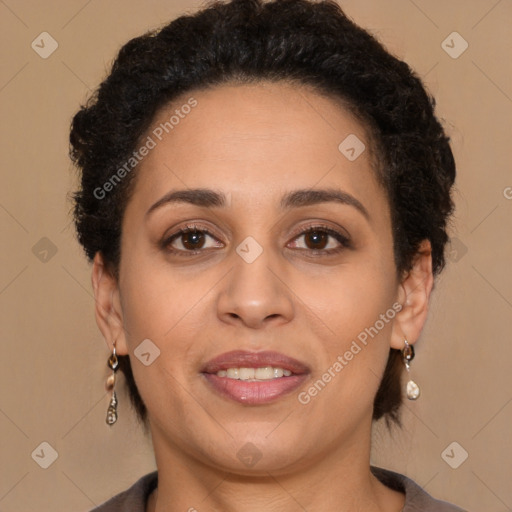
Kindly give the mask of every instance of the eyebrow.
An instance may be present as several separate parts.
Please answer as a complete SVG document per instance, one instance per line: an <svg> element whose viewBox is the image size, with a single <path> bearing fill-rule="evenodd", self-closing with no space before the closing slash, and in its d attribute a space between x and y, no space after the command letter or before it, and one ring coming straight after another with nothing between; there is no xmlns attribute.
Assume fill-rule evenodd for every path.
<svg viewBox="0 0 512 512"><path fill-rule="evenodd" d="M282 198L280 202L281 209L286 209L302 207L314 205L322 203L333 202L351 206L358 210L367 219L369 219L369 214L367 210L360 201L350 194L341 190L329 188L327 189L301 189L288 192ZM172 191L166 194L149 208L145 215L146 219L151 213L167 204L180 203L186 203L201 207L205 207L209 208L213 207L217 208L226 206L227 202L226 196L221 192L210 189L200 188L192 189Z"/></svg>

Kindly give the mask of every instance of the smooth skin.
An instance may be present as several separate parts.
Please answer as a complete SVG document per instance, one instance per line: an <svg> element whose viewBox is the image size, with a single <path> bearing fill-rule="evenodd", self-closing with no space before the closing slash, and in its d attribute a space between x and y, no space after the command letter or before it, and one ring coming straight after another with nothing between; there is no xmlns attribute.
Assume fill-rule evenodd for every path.
<svg viewBox="0 0 512 512"><path fill-rule="evenodd" d="M281 82L223 86L191 92L159 112L152 128L169 119L174 110L193 96L198 105L153 148L137 168L137 181L123 217L119 281L108 270L99 252L94 259L92 279L96 301L96 320L110 348L115 340L118 354L130 354L136 384L147 407L160 484L149 500L148 511L238 511L399 512L404 507L404 495L381 484L370 472L370 446L373 402L387 361L389 348L403 349L405 339L416 343L425 322L433 282L430 245L424 241L409 273L399 277L395 267L389 202L372 166L371 141L363 125L338 103L309 88ZM215 393L200 371L209 359L234 349L279 351L308 365L311 371L305 386L269 404L246 406ZM306 406L298 401L298 393L308 389L350 346L359 333L376 322L396 302L403 308ZM366 209L366 215L352 203L326 202L281 209L282 196L298 189L337 189L353 197ZM225 206L201 206L184 202L167 202L147 213L156 202L173 190L211 189L226 196ZM337 148L349 134L355 134L368 148L355 160L350 162ZM152 365L144 366L132 353L144 339L150 339L162 352ZM250 236L264 251L249 264L235 250ZM250 468L236 454L247 443L254 444L262 458ZM348 244L325 232L308 235L305 230L319 224L343 235ZM189 224L197 225L203 237L171 236Z"/></svg>

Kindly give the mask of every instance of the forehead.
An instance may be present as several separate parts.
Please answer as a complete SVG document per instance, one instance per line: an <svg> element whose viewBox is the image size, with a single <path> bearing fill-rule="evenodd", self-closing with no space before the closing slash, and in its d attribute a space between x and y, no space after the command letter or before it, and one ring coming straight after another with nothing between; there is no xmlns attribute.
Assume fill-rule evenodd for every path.
<svg viewBox="0 0 512 512"><path fill-rule="evenodd" d="M309 88L283 83L264 82L250 85L222 85L210 89L194 91L176 100L170 105L160 110L143 139L151 138L153 147L137 167L137 177L132 202L144 209L169 190L201 187L221 189L234 198L254 203L257 198L268 198L276 191L276 199L285 190L300 188L325 187L340 187L355 195L382 195L372 168L371 146L365 127L338 102L316 93Z"/></svg>

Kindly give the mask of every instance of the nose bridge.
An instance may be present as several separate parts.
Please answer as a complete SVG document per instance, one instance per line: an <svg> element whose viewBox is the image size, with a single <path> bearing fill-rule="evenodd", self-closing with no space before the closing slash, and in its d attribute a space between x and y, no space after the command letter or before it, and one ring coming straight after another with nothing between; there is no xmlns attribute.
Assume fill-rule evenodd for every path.
<svg viewBox="0 0 512 512"><path fill-rule="evenodd" d="M253 237L247 237L233 252L233 269L227 276L227 280L218 301L218 314L225 321L235 321L242 322L251 327L256 328L271 320L285 322L290 320L293 314L293 304L290 290L286 286L279 274L279 257L270 248L261 246Z"/></svg>

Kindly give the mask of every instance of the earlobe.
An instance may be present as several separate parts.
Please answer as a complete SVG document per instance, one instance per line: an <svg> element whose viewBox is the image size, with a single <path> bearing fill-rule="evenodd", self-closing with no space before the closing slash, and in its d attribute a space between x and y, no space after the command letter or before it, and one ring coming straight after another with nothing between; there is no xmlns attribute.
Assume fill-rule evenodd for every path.
<svg viewBox="0 0 512 512"><path fill-rule="evenodd" d="M124 333L122 312L119 299L119 290L117 280L107 267L101 253L97 252L94 258L91 277L95 300L95 315L97 324L105 339L110 350L112 350L112 344L115 340L116 346L116 350L119 355L123 355L128 353L126 345L126 341Z"/></svg>
<svg viewBox="0 0 512 512"><path fill-rule="evenodd" d="M395 319L391 341L391 347L397 349L402 349L404 346L404 338L411 344L416 342L419 337L427 318L430 295L433 287L432 258L431 244L428 240L424 240L421 244L415 257L411 269L403 279L399 286L398 296L398 300L402 307Z"/></svg>

